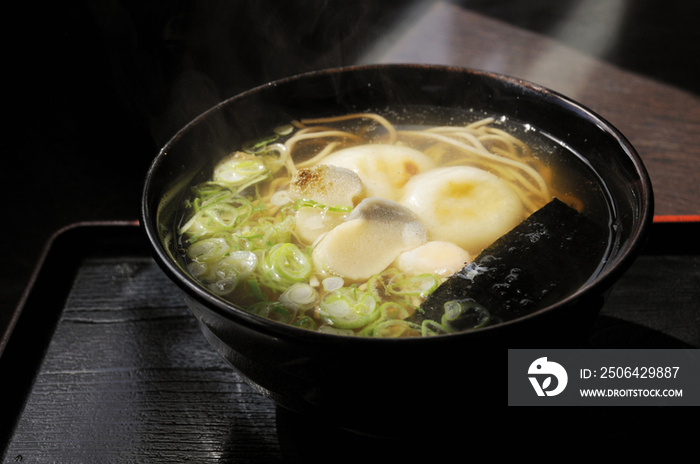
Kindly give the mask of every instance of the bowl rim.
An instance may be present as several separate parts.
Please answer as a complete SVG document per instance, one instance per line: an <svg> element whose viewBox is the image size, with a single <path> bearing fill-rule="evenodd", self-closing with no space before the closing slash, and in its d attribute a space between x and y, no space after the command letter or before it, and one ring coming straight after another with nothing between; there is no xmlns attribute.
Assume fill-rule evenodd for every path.
<svg viewBox="0 0 700 464"><path fill-rule="evenodd" d="M193 119L176 132L159 151L149 167L143 184L140 213L140 224L148 240L153 258L170 279L188 296L224 318L270 335L291 338L302 338L320 343L337 341L347 343L398 343L402 344L417 343L421 344L438 343L446 339L453 340L464 337L484 336L493 331L520 325L574 302L589 294L603 294L632 264L643 246L653 220L654 201L651 180L641 158L636 150L621 132L604 118L585 106L560 93L526 80L505 74L458 66L402 63L389 63L335 67L305 72L275 80L252 88L219 102ZM518 318L476 330L427 337L389 338L361 337L317 332L271 321L248 312L210 292L189 276L170 259L159 238L156 221L156 212L150 206L151 191L154 178L168 151L182 136L213 113L228 105L269 88L315 76L357 72L410 69L422 68L450 73L479 75L483 78L506 83L535 92L595 123L602 130L611 136L627 155L641 181L639 189L641 194L638 201L640 208L637 224L627 241L620 248L616 259L591 280L571 294L559 301Z"/></svg>

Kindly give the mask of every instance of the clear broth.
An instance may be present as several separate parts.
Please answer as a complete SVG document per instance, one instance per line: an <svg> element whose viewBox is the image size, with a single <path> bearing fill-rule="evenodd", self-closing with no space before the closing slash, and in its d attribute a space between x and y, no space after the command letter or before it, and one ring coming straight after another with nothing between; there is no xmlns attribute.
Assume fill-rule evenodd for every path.
<svg viewBox="0 0 700 464"><path fill-rule="evenodd" d="M503 130L527 144L537 159L550 168L553 173L550 187L555 195L575 200L576 209L600 227L601 235L594 267L585 271L590 280L596 277L610 253L613 245L611 232L615 219L615 214L606 185L581 154L574 151L568 145L529 125L504 116L487 114L476 110L449 110L427 107L396 107L373 112L386 118L399 130L419 130L436 126L462 126L491 116L494 120L490 125ZM252 309L249 304L253 290L247 285L238 283L237 289L222 297L237 306L254 312L262 317L313 329L325 326L327 332L345 335L366 335L363 331L365 327L349 329L337 329L325 322L313 311L296 310L292 320L285 320L285 316L274 312ZM366 120L355 119L331 125L351 132L364 131L367 137L372 139L386 136L386 131L380 124L370 123ZM182 203L177 216L179 220L178 229L192 216L192 197ZM178 235L179 252L184 263L192 263L192 258L187 254L190 243L186 235ZM299 150L294 160L297 164L315 156L324 146ZM307 314L315 323L311 326L299 324L300 316ZM192 186L209 179L212 172L203 172ZM408 330L397 336L410 336L421 335L419 330ZM281 292L264 292L272 301ZM485 325L501 323L504 319L494 318ZM283 136L274 142L283 143L290 136ZM387 330L384 336L395 336L395 331ZM527 312L538 310L540 305L533 305ZM250 194L256 189L252 187L241 193ZM581 287L568 289L569 295ZM231 153L242 147L231 147Z"/></svg>

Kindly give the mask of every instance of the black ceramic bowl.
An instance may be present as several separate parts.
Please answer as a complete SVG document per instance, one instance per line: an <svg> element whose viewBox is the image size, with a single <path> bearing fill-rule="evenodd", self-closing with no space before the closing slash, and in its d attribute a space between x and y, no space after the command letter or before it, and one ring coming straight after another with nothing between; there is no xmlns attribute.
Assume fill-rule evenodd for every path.
<svg viewBox="0 0 700 464"><path fill-rule="evenodd" d="M293 411L322 416L345 428L372 434L392 435L420 428L441 426L436 420L463 413L473 414L486 403L504 404L506 348L545 347L576 347L602 307L604 295L637 256L652 219L653 201L649 178L637 153L624 137L606 121L580 105L549 90L521 80L485 72L448 67L413 65L376 65L314 72L273 82L231 98L204 113L176 134L155 159L145 181L141 219L157 262L180 289L211 345L262 394ZM597 277L561 301L519 319L471 332L415 339L374 339L317 333L272 322L246 312L208 292L190 276L174 249L176 210L195 175L209 172L214 162L246 141L292 119L335 115L395 105L415 105L464 110L474 109L530 123L584 156L608 187L613 212L612 249Z"/></svg>

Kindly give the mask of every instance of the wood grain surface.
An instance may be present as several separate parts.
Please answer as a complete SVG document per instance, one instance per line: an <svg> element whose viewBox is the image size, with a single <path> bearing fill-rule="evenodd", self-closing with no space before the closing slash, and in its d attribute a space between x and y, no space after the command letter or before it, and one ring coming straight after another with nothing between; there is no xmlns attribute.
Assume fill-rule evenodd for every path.
<svg viewBox="0 0 700 464"><path fill-rule="evenodd" d="M394 449L396 442L361 436L329 426L282 409L250 387L209 345L174 285L149 256L125 256L117 258L90 258L81 265L51 341L5 452L4 462L59 463L105 463L310 462L348 462L359 459L370 450L376 453L391 450L391 456L416 455L409 447ZM53 306L45 311L61 310Z"/></svg>
<svg viewBox="0 0 700 464"><path fill-rule="evenodd" d="M50 457L60 458L57 462L180 462L184 453L198 457L197 462L214 462L228 442L235 441L236 452L265 459L280 452L266 446L275 439L275 406L246 385L207 343L176 288L149 258L87 261L81 268L24 411L7 454L8 458L21 456L28 462L43 462Z"/></svg>

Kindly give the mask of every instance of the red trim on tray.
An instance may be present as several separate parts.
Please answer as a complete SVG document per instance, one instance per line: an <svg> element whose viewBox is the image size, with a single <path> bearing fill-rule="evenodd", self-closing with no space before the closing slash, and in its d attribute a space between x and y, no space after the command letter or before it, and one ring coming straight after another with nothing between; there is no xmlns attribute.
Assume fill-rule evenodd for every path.
<svg viewBox="0 0 700 464"><path fill-rule="evenodd" d="M700 215L655 215L653 218L653 222L656 223L679 222L700 222Z"/></svg>

